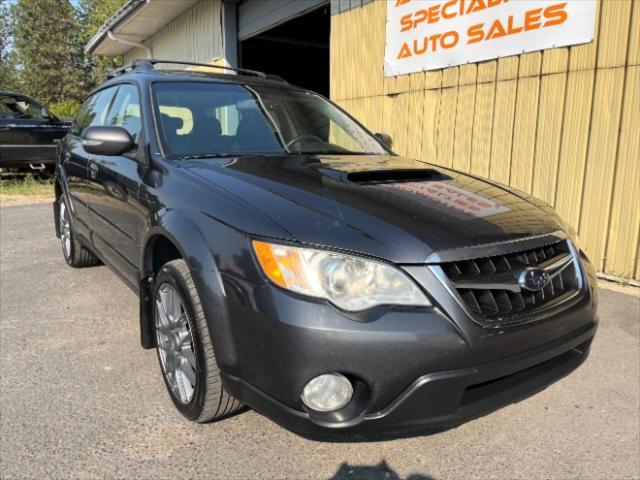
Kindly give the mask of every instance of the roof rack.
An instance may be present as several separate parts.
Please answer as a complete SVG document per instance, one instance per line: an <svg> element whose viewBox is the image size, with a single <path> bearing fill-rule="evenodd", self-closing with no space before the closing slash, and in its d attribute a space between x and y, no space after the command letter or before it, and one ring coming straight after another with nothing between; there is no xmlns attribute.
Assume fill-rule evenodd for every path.
<svg viewBox="0 0 640 480"><path fill-rule="evenodd" d="M215 69L220 69L237 72L243 74L265 79L270 78L275 78L262 72L253 70L201 63L172 60L146 59L137 59L130 64L113 70L108 73L106 77L110 79L130 71L151 71L155 70L155 65L160 64L172 64L205 67ZM281 81L285 81L279 78Z"/></svg>

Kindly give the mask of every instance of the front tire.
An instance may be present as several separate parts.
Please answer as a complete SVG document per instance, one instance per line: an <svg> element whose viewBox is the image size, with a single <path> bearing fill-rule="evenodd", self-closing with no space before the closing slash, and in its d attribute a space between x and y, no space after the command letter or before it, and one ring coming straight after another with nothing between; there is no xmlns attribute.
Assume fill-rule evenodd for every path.
<svg viewBox="0 0 640 480"><path fill-rule="evenodd" d="M185 417L195 422L204 423L224 417L239 410L241 406L240 402L227 393L223 387L203 309L187 264L182 260L174 260L164 265L155 279L154 288L154 321L158 358L166 387L175 406Z"/></svg>

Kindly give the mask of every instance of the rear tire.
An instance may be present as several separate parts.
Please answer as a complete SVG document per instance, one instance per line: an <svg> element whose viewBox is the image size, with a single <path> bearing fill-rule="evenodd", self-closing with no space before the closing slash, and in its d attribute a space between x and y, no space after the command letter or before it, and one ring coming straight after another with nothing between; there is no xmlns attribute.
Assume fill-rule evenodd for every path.
<svg viewBox="0 0 640 480"><path fill-rule="evenodd" d="M62 246L63 255L68 265L75 268L93 266L99 263L99 260L86 248L79 243L73 231L70 215L67 203L62 195L58 202L58 207L60 235Z"/></svg>
<svg viewBox="0 0 640 480"><path fill-rule="evenodd" d="M186 418L196 422L203 423L222 418L240 410L242 406L240 402L226 392L222 384L208 327L200 300L187 264L184 260L174 260L164 265L156 277L154 285L154 321L158 358L166 387L175 406Z"/></svg>

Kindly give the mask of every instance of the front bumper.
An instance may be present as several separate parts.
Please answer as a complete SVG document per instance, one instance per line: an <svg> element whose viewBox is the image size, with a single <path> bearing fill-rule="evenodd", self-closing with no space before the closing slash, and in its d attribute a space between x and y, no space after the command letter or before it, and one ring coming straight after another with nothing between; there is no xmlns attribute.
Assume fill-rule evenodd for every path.
<svg viewBox="0 0 640 480"><path fill-rule="evenodd" d="M597 326L594 322L565 337L527 352L474 367L430 373L418 378L383 410L361 414L347 420L315 418L313 414L287 406L242 379L229 375L223 375L223 383L227 391L282 426L303 435L352 434L394 434L451 427L486 414L527 397L543 389L573 371L586 360Z"/></svg>
<svg viewBox="0 0 640 480"><path fill-rule="evenodd" d="M311 300L267 284L254 285L234 277L222 275L226 298L223 306L210 303L211 297L201 295L208 319L226 319L224 324L210 325L218 362L226 389L237 398L290 430L309 435L344 433L355 434L394 433L444 427L477 417L539 391L578 367L586 358L597 327L595 285L592 270L588 270L590 280L578 300L566 308L538 322L501 329L484 329L465 317L428 268L406 269L421 285L428 285L435 307L422 309L381 307L359 314L347 315L325 302ZM305 384L317 375L338 371L354 381L355 398L343 411L323 415L306 411L299 397ZM223 330L226 335L214 335Z"/></svg>

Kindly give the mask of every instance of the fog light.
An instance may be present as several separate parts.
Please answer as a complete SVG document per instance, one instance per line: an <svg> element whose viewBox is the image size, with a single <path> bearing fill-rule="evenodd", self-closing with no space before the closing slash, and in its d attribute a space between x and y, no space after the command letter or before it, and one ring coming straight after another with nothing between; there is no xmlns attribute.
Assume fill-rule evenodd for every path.
<svg viewBox="0 0 640 480"><path fill-rule="evenodd" d="M322 374L308 382L303 391L302 396L302 400L306 406L313 410L321 412L327 412L337 410L345 406L350 400L353 393L353 389L349 380L344 376L338 373Z"/></svg>

